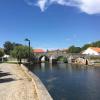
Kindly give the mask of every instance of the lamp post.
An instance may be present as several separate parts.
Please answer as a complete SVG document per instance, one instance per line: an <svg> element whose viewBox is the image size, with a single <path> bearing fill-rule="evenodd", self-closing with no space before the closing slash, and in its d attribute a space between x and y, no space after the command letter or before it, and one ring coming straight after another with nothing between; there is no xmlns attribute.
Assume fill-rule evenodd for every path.
<svg viewBox="0 0 100 100"><path fill-rule="evenodd" d="M25 40L26 41L28 41L29 47L29 67L30 65L30 41L27 37Z"/></svg>

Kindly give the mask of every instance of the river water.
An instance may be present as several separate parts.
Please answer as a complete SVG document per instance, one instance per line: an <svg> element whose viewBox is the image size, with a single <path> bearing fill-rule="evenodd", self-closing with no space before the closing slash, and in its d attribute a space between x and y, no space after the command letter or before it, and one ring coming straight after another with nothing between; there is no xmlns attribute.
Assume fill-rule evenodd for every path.
<svg viewBox="0 0 100 100"><path fill-rule="evenodd" d="M31 66L31 71L35 73L41 80L44 84L53 98L55 100L100 100L100 68L98 67L89 66L79 65L63 64L64 63L57 64L51 65L53 64L44 63L40 63L42 64L39 64Z"/></svg>

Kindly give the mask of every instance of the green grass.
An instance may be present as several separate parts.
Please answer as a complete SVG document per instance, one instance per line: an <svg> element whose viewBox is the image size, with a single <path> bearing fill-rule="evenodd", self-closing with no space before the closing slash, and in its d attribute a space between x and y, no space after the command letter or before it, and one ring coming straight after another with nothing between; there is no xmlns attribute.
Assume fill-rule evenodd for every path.
<svg viewBox="0 0 100 100"><path fill-rule="evenodd" d="M18 64L18 62L16 62L4 61L3 63L15 64Z"/></svg>
<svg viewBox="0 0 100 100"><path fill-rule="evenodd" d="M91 56L90 59L93 60L100 60L100 56Z"/></svg>

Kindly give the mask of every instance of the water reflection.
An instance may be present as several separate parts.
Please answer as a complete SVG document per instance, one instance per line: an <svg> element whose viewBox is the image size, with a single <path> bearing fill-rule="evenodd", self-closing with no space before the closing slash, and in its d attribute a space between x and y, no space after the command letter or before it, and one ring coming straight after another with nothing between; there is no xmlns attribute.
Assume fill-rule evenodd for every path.
<svg viewBox="0 0 100 100"><path fill-rule="evenodd" d="M51 72L53 70L52 63L50 63L49 65L50 67Z"/></svg>
<svg viewBox="0 0 100 100"><path fill-rule="evenodd" d="M47 81L46 79L47 83L48 81L49 83L54 81L57 80L57 77L50 77Z"/></svg>
<svg viewBox="0 0 100 100"><path fill-rule="evenodd" d="M40 78L47 88L50 93L54 99L55 100L100 100L100 94L99 96L100 90L100 68L97 68L89 66L77 65L65 64L59 63L61 64L54 64L43 63L36 65L32 66L32 68L31 70Z"/></svg>
<svg viewBox="0 0 100 100"><path fill-rule="evenodd" d="M41 63L40 65L41 67L41 71L43 71L44 73L45 69L45 63Z"/></svg>

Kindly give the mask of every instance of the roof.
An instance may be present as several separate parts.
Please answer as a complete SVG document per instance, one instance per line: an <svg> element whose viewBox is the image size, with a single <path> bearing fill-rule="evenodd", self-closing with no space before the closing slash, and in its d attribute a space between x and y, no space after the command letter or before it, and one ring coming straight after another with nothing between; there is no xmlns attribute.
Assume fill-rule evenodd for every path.
<svg viewBox="0 0 100 100"><path fill-rule="evenodd" d="M42 49L34 49L33 52L36 53L45 53L46 51Z"/></svg>
<svg viewBox="0 0 100 100"><path fill-rule="evenodd" d="M98 47L88 47L95 51L99 53L100 53L100 48Z"/></svg>

